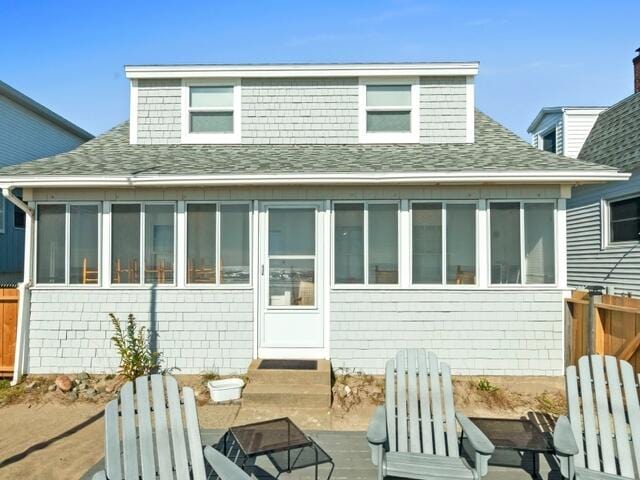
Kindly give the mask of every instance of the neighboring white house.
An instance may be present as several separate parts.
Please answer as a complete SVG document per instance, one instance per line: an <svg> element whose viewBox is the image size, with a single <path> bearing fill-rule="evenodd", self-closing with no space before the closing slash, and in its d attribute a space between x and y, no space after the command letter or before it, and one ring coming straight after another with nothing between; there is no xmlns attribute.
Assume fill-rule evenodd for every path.
<svg viewBox="0 0 640 480"><path fill-rule="evenodd" d="M571 157L576 159L599 114L606 110L606 107L568 106L542 108L527 130L532 136L532 145L538 149Z"/></svg>
<svg viewBox="0 0 640 480"><path fill-rule="evenodd" d="M155 333L168 365L191 374L214 368L224 373L244 371L253 358L328 358L335 366L380 373L399 347L424 347L447 359L458 374L561 374L563 370L563 298L568 294L566 272L566 202L573 186L629 178L615 168L539 151L475 108L475 79L478 63L453 63L288 65L199 65L127 66L126 73L131 82L131 120L66 154L0 169L0 185L9 190L22 187L28 207L26 271L16 372L106 371L118 367L107 313L134 314Z"/></svg>
<svg viewBox="0 0 640 480"><path fill-rule="evenodd" d="M53 155L73 149L84 142L93 138L91 134L82 129L0 80L0 167L16 164L47 156ZM13 283L21 279L24 260L24 214L0 196L0 283L5 282Z"/></svg>

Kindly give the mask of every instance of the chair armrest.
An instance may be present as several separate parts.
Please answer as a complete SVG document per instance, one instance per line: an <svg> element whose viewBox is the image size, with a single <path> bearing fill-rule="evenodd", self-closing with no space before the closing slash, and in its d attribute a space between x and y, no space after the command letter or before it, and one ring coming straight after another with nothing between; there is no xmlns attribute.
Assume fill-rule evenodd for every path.
<svg viewBox="0 0 640 480"><path fill-rule="evenodd" d="M238 466L217 450L210 446L206 446L204 449L204 456L207 461L221 480L250 480L253 479Z"/></svg>
<svg viewBox="0 0 640 480"><path fill-rule="evenodd" d="M484 455L490 455L494 453L495 448L491 441L486 436L477 426L462 413L456 412L456 418L473 449L478 453Z"/></svg>
<svg viewBox="0 0 640 480"><path fill-rule="evenodd" d="M92 478L92 480L107 480L106 473L105 471L101 471L96 473L95 473Z"/></svg>
<svg viewBox="0 0 640 480"><path fill-rule="evenodd" d="M560 416L557 421L554 429L553 436L554 447L557 454L564 456L570 456L577 455L579 452L578 446L569 420L566 416Z"/></svg>
<svg viewBox="0 0 640 480"><path fill-rule="evenodd" d="M384 405L383 405L376 408L370 421L367 433L367 439L370 444L377 445L383 445L387 440L386 410Z"/></svg>

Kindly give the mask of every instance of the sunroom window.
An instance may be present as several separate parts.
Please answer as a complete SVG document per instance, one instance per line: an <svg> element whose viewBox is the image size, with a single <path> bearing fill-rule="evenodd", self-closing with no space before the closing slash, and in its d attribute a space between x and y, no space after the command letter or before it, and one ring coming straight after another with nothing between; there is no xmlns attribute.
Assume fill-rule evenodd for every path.
<svg viewBox="0 0 640 480"><path fill-rule="evenodd" d="M113 284L174 284L175 278L174 256L175 248L175 204L158 204L150 203L148 204L113 204L111 208L111 280Z"/></svg>
<svg viewBox="0 0 640 480"><path fill-rule="evenodd" d="M36 223L37 235L36 260L36 283L41 284L55 284L94 285L99 283L99 239L100 235L99 218L99 207L95 204L42 204L37 207Z"/></svg>
<svg viewBox="0 0 640 480"><path fill-rule="evenodd" d="M187 208L187 273L186 278L187 284L250 284L250 237L249 204L188 203Z"/></svg>
<svg viewBox="0 0 640 480"><path fill-rule="evenodd" d="M419 138L418 125L418 117L419 113L417 105L418 86L413 82L393 82L388 84L370 83L362 84L362 91L360 124L361 141L368 142L390 143L403 142L417 142Z"/></svg>
<svg viewBox="0 0 640 480"><path fill-rule="evenodd" d="M467 203L412 202L412 284L476 284L476 203Z"/></svg>
<svg viewBox="0 0 640 480"><path fill-rule="evenodd" d="M553 203L503 202L492 202L490 206L491 284L555 284L555 207Z"/></svg>
<svg viewBox="0 0 640 480"><path fill-rule="evenodd" d="M398 202L355 202L353 203L335 203L334 208L334 278L336 284L374 284L393 285L398 284Z"/></svg>

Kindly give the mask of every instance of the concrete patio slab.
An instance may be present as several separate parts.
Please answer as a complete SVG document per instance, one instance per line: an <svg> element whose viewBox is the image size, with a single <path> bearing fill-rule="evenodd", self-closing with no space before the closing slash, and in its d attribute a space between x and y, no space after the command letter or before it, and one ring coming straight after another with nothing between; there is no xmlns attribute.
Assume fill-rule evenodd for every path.
<svg viewBox="0 0 640 480"><path fill-rule="evenodd" d="M335 466L331 480L371 480L376 478L376 470L370 459L370 450L366 441L365 432L359 431L311 431L310 435L333 459ZM506 452L498 451L494 456L486 480L528 480L536 477L531 475L532 458L526 455L522 457L514 452ZM254 464L247 468L248 472L255 474L259 480L273 480L278 472L266 457L260 457ZM547 480L561 480L559 472L552 457L546 458L541 456L539 460L540 468L540 474L537 478ZM282 474L279 478L295 480L310 480L315 478L314 468L308 468ZM214 430L203 430L202 439L204 444L216 444L225 431L218 429ZM319 467L319 479L323 480L327 478L331 467L328 463ZM82 480L90 480L93 474L103 468L101 462L83 475ZM216 480L216 475L212 474L210 478Z"/></svg>

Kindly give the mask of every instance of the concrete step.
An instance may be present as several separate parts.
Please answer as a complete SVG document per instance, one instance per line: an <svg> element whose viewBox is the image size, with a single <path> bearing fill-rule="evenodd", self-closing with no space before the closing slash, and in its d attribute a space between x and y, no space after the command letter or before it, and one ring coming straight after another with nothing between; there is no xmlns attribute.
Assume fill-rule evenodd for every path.
<svg viewBox="0 0 640 480"><path fill-rule="evenodd" d="M277 418L288 417L299 427L304 430L323 430L331 428L331 412L329 408L314 408L278 407L261 408L255 407L243 407L239 411L237 416L234 421L234 425L242 425L269 420Z"/></svg>
<svg viewBox="0 0 640 480"><path fill-rule="evenodd" d="M331 404L331 391L330 386L323 384L313 384L309 383L299 384L280 384L276 383L266 384L249 382L242 392L242 403L243 407L253 407L258 408L262 406L290 407L295 408L329 408Z"/></svg>
<svg viewBox="0 0 640 480"><path fill-rule="evenodd" d="M247 375L250 383L259 384L283 384L290 385L313 384L331 386L331 373L330 362L327 360L318 360L317 370L295 370L257 369L262 359L257 359L252 361L249 367Z"/></svg>

